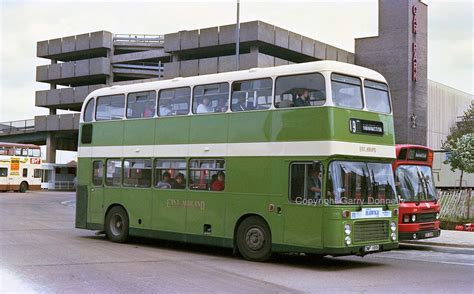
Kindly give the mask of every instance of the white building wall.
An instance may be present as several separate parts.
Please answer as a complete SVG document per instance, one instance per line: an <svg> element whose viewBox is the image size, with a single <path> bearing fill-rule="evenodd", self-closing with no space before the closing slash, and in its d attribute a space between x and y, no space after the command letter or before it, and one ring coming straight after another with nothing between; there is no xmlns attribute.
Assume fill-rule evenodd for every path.
<svg viewBox="0 0 474 294"><path fill-rule="evenodd" d="M434 81L428 79L428 116L427 137L428 147L429 147L435 150L441 150L442 144L445 141L451 127L455 124L457 117L462 116L464 112L474 100L474 96Z"/></svg>

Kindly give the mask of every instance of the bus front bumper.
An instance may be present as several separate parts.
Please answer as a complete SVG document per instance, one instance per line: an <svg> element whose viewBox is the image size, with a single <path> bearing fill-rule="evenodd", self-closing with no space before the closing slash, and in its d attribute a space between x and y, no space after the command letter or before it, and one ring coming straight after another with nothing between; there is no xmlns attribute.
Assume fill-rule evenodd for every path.
<svg viewBox="0 0 474 294"><path fill-rule="evenodd" d="M440 229L436 229L432 230L427 230L415 232L399 232L399 240L414 240L432 238L439 237L441 232Z"/></svg>

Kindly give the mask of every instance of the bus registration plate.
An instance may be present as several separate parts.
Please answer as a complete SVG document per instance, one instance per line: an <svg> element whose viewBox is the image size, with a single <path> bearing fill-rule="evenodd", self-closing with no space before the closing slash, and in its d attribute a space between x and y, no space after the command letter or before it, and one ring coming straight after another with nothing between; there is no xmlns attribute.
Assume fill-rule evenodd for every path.
<svg viewBox="0 0 474 294"><path fill-rule="evenodd" d="M380 249L380 245L368 245L364 247L364 252L369 252L378 251Z"/></svg>
<svg viewBox="0 0 474 294"><path fill-rule="evenodd" d="M428 238L429 237L433 237L434 236L434 232L427 232L426 234L425 232L425 237Z"/></svg>

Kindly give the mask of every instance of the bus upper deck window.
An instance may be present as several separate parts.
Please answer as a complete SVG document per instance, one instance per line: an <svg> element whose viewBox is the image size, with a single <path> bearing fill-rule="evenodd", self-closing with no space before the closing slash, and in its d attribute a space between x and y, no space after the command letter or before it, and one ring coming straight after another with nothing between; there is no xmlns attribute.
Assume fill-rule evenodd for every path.
<svg viewBox="0 0 474 294"><path fill-rule="evenodd" d="M189 113L190 103L191 91L189 87L180 87L182 88L166 89L159 91L158 105L158 112L159 116L168 116L185 115Z"/></svg>
<svg viewBox="0 0 474 294"><path fill-rule="evenodd" d="M365 80L364 83L365 97L367 108L368 110L377 112L386 113L390 113L390 104L388 87L386 84L382 83Z"/></svg>
<svg viewBox="0 0 474 294"><path fill-rule="evenodd" d="M93 120L94 104L94 99L90 99L92 100L89 100L86 107L84 112L84 116L83 118L84 122L90 122Z"/></svg>
<svg viewBox="0 0 474 294"><path fill-rule="evenodd" d="M99 97L97 101L96 120L100 121L105 120L113 120L122 119L124 116L125 100L125 96L122 94L118 95L115 95Z"/></svg>
<svg viewBox="0 0 474 294"><path fill-rule="evenodd" d="M251 80L243 81L237 81L232 84L232 90L231 109L233 112L246 111L266 109L270 108L272 101L272 78L266 78L264 79Z"/></svg>
<svg viewBox="0 0 474 294"><path fill-rule="evenodd" d="M358 109L363 109L361 82L359 78L353 77L337 74L332 74L331 77L332 93L332 97L334 105L338 106L351 108Z"/></svg>
<svg viewBox="0 0 474 294"><path fill-rule="evenodd" d="M277 108L299 107L304 106L319 106L324 105L326 98L325 84L324 77L318 73L307 74L277 77L275 87L275 104Z"/></svg>
<svg viewBox="0 0 474 294"><path fill-rule="evenodd" d="M128 94L127 101L127 118L147 118L155 116L156 95L156 91L148 91L146 92L132 93Z"/></svg>

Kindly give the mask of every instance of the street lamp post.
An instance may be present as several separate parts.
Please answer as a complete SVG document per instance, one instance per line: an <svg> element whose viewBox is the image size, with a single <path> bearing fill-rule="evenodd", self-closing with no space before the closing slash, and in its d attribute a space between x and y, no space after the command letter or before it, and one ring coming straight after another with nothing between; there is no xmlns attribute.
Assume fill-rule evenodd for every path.
<svg viewBox="0 0 474 294"><path fill-rule="evenodd" d="M239 18L240 10L240 0L237 0L237 14L236 33L236 69L239 70L240 66L239 64L240 62L239 52L240 48L239 49L240 37L240 22Z"/></svg>

